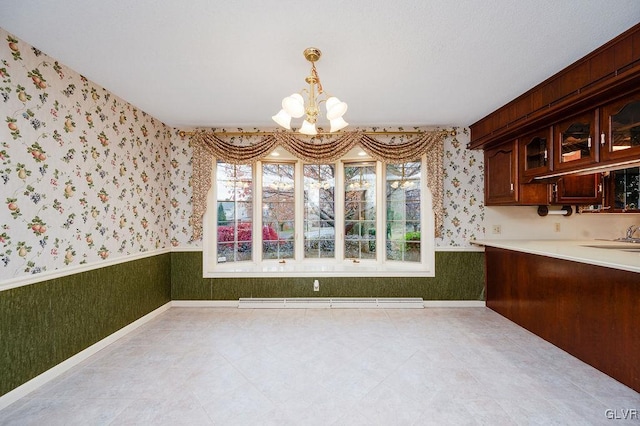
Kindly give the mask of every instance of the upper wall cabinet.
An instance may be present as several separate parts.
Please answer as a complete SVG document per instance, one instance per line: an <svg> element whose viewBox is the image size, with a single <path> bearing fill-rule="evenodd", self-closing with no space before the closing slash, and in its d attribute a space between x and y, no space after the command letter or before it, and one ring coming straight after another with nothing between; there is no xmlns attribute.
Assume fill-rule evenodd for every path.
<svg viewBox="0 0 640 426"><path fill-rule="evenodd" d="M552 189L551 204L569 205L572 204L591 205L600 204L602 201L603 192L602 183L602 175L597 173L589 175L569 175L559 178L557 182L552 185Z"/></svg>
<svg viewBox="0 0 640 426"><path fill-rule="evenodd" d="M640 213L640 167L635 167L622 170L613 171L609 176L609 180L608 185L609 189L608 204L612 212L629 212Z"/></svg>
<svg viewBox="0 0 640 426"><path fill-rule="evenodd" d="M556 155L554 157L554 170L563 170L574 169L582 166L594 164L598 159L598 150L595 141L595 137L597 130L597 113L590 111L560 122L554 126L554 146Z"/></svg>
<svg viewBox="0 0 640 426"><path fill-rule="evenodd" d="M528 134L519 139L520 163L520 171L524 182L529 181L536 176L550 171L553 160L551 126Z"/></svg>
<svg viewBox="0 0 640 426"><path fill-rule="evenodd" d="M490 205L499 205L516 203L518 198L517 187L517 150L514 142L497 148L485 151L485 204Z"/></svg>
<svg viewBox="0 0 640 426"><path fill-rule="evenodd" d="M506 143L538 129L547 127L581 113L598 108L630 93L637 92L640 85L640 23L567 67L470 126L471 134L469 149L486 149ZM592 147L596 142L596 138L601 137L599 133L592 136ZM586 149L581 149L581 159L585 157ZM593 158L590 152L588 156Z"/></svg>
<svg viewBox="0 0 640 426"><path fill-rule="evenodd" d="M601 173L640 165L640 23L561 71L470 126L471 138L468 148L485 150L485 205L524 205L557 203L596 204L613 191L600 184Z"/></svg>
<svg viewBox="0 0 640 426"><path fill-rule="evenodd" d="M548 203L548 189L546 184L536 183L523 183L518 174L518 142L514 140L495 148L485 151L485 205L539 205Z"/></svg>
<svg viewBox="0 0 640 426"><path fill-rule="evenodd" d="M622 159L631 159L634 157L640 157L640 92L636 92L606 105L601 108L600 127L600 153L601 161L614 161Z"/></svg>

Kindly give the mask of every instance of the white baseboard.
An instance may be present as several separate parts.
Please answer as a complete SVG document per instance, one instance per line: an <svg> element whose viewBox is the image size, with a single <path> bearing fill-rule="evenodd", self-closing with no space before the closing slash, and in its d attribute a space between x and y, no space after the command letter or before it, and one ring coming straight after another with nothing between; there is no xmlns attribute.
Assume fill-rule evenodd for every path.
<svg viewBox="0 0 640 426"><path fill-rule="evenodd" d="M171 302L171 307L195 307L199 308L203 307L212 308L237 308L239 304L239 300L175 300ZM482 307L486 307L486 301L464 300L427 300L423 302L425 308L461 308ZM366 308L366 305L358 306L353 305L354 308ZM312 308L314 307L308 304L307 308ZM274 307L283 308L279 305Z"/></svg>
<svg viewBox="0 0 640 426"><path fill-rule="evenodd" d="M486 307L486 301L466 300L425 300L424 303L425 308L461 308L482 307Z"/></svg>
<svg viewBox="0 0 640 426"><path fill-rule="evenodd" d="M67 371L101 350L167 310L171 307L171 302L169 302L137 320L69 358L5 394L0 397L0 410L19 400L38 388Z"/></svg>

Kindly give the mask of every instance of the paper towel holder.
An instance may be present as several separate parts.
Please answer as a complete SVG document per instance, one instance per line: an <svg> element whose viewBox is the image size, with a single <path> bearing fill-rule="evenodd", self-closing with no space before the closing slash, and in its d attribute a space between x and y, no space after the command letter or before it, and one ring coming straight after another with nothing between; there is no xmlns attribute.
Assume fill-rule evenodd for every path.
<svg viewBox="0 0 640 426"><path fill-rule="evenodd" d="M543 217L549 215L561 215L566 217L572 215L573 211L572 207L568 205L564 205L560 210L549 210L549 207L545 205L539 205L537 211L538 215Z"/></svg>

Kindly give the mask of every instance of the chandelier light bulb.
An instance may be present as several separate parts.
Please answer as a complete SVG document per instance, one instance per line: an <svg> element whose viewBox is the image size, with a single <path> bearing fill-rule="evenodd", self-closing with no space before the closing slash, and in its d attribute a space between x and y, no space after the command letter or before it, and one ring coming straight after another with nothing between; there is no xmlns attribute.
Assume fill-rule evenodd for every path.
<svg viewBox="0 0 640 426"><path fill-rule="evenodd" d="M283 99L282 103L282 107L290 116L295 118L299 118L303 116L305 112L304 101L302 97L299 93L295 93L290 96Z"/></svg>
<svg viewBox="0 0 640 426"><path fill-rule="evenodd" d="M346 112L348 107L346 103L341 101L336 97L330 97L326 103L327 115L327 119L332 120L343 116Z"/></svg>
<svg viewBox="0 0 640 426"><path fill-rule="evenodd" d="M292 117L283 109L281 109L276 115L272 116L272 119L278 124L286 129L291 129L290 125Z"/></svg>
<svg viewBox="0 0 640 426"><path fill-rule="evenodd" d="M315 126L316 125L306 120L305 119L299 131L301 133L307 135L317 135L317 131Z"/></svg>
<svg viewBox="0 0 640 426"><path fill-rule="evenodd" d="M330 132L334 132L342 129L348 126L348 123L341 117L340 117L330 120Z"/></svg>

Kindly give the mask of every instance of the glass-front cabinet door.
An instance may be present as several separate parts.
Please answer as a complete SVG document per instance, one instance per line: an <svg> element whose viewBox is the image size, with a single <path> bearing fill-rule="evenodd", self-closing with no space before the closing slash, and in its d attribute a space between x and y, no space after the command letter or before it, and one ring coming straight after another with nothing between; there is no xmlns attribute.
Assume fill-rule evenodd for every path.
<svg viewBox="0 0 640 426"><path fill-rule="evenodd" d="M520 152L522 156L520 162L522 175L526 181L540 174L551 170L552 158L551 141L552 137L551 128L547 127L533 132L519 139L520 147Z"/></svg>
<svg viewBox="0 0 640 426"><path fill-rule="evenodd" d="M601 161L639 158L640 152L640 92L628 96L610 104L606 105L602 108L601 119L600 147L601 151Z"/></svg>
<svg viewBox="0 0 640 426"><path fill-rule="evenodd" d="M569 169L594 163L598 160L597 153L597 147L594 136L596 133L596 113L591 111L573 117L559 123L554 126L554 141L557 154L554 159L554 169L558 170Z"/></svg>
<svg viewBox="0 0 640 426"><path fill-rule="evenodd" d="M609 204L612 212L629 212L636 213L640 212L640 166L627 169L612 171L610 175L611 180L609 187L611 188L609 200Z"/></svg>

